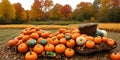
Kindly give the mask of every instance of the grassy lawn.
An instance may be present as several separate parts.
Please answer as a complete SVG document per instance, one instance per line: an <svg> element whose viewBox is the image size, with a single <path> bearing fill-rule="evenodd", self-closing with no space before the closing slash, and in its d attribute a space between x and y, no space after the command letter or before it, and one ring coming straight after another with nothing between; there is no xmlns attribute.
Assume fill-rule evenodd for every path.
<svg viewBox="0 0 120 60"><path fill-rule="evenodd" d="M17 36L20 32L22 29L0 29L0 49L2 49L2 45L4 44L9 40L15 38L15 36ZM68 58L72 60L74 60L72 59L81 60L109 60L109 53L111 52L102 52L104 53L99 53L92 55L88 55L86 56L77 54L72 58ZM115 49L114 50L120 51L120 33L112 32L108 32L108 37L112 38L118 43L118 47ZM48 31L54 32L57 30L49 30ZM65 59L67 59L66 57ZM1 60L1 57L0 59Z"/></svg>

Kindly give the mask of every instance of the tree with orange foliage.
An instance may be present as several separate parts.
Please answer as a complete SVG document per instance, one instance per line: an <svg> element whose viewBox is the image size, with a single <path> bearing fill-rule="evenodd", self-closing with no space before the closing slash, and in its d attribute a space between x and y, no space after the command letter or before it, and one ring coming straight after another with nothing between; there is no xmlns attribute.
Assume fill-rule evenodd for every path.
<svg viewBox="0 0 120 60"><path fill-rule="evenodd" d="M70 5L67 4L65 5L59 9L59 14L63 21L64 20L69 20L72 16L72 9Z"/></svg>

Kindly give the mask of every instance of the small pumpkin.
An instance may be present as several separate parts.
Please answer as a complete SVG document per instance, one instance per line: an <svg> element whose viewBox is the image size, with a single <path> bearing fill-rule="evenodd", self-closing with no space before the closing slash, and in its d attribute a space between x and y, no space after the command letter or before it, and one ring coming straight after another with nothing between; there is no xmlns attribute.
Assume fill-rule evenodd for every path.
<svg viewBox="0 0 120 60"><path fill-rule="evenodd" d="M36 29L32 29L31 28L30 33L36 33L37 32Z"/></svg>
<svg viewBox="0 0 120 60"><path fill-rule="evenodd" d="M17 44L16 43L17 46L21 44L22 42L23 44L23 40L19 40Z"/></svg>
<svg viewBox="0 0 120 60"><path fill-rule="evenodd" d="M25 35L25 37L24 35L22 39L24 43L25 42L27 42L25 41L29 39L29 35Z"/></svg>
<svg viewBox="0 0 120 60"><path fill-rule="evenodd" d="M67 41L66 44L67 47L72 48L75 46L75 40L71 39Z"/></svg>
<svg viewBox="0 0 120 60"><path fill-rule="evenodd" d="M73 33L68 32L64 34L66 35L64 36L70 36L71 38L72 34Z"/></svg>
<svg viewBox="0 0 120 60"><path fill-rule="evenodd" d="M66 48L64 53L66 57L70 57L74 56L75 52L74 50L70 48Z"/></svg>
<svg viewBox="0 0 120 60"><path fill-rule="evenodd" d="M85 45L86 47L92 49L90 48L94 48L95 44L92 40L88 40L88 42L87 40Z"/></svg>
<svg viewBox="0 0 120 60"><path fill-rule="evenodd" d="M25 59L28 60L37 60L38 56L37 53L34 52L34 51L30 51L25 54Z"/></svg>
<svg viewBox="0 0 120 60"><path fill-rule="evenodd" d="M102 42L102 38L99 36L94 38L94 43L98 44Z"/></svg>
<svg viewBox="0 0 120 60"><path fill-rule="evenodd" d="M86 40L93 40L95 39L91 36L86 36Z"/></svg>
<svg viewBox="0 0 120 60"><path fill-rule="evenodd" d="M57 35L57 38L60 39L65 37L66 36L62 33L61 33Z"/></svg>
<svg viewBox="0 0 120 60"><path fill-rule="evenodd" d="M98 36L99 36L103 37L104 35L104 34L101 30L97 29L95 34Z"/></svg>
<svg viewBox="0 0 120 60"><path fill-rule="evenodd" d="M51 52L54 51L55 47L53 44L49 44L49 43L45 45L45 51Z"/></svg>
<svg viewBox="0 0 120 60"><path fill-rule="evenodd" d="M63 53L64 52L66 48L64 44L59 44L55 46L55 52L58 53Z"/></svg>
<svg viewBox="0 0 120 60"><path fill-rule="evenodd" d="M56 38L58 37L52 37L51 44L56 45L59 43L58 39Z"/></svg>
<svg viewBox="0 0 120 60"><path fill-rule="evenodd" d="M37 43L38 42L34 39L32 39L28 41L28 46L30 47L34 47Z"/></svg>
<svg viewBox="0 0 120 60"><path fill-rule="evenodd" d="M40 44L36 44L33 49L33 51L37 53L37 54L41 54L44 50L44 47Z"/></svg>
<svg viewBox="0 0 120 60"><path fill-rule="evenodd" d="M72 38L69 36L65 36L66 40L70 40Z"/></svg>
<svg viewBox="0 0 120 60"><path fill-rule="evenodd" d="M80 36L80 33L73 33L71 38L74 40L76 40L76 38Z"/></svg>
<svg viewBox="0 0 120 60"><path fill-rule="evenodd" d="M80 46L84 44L85 44L86 40L86 38L82 36L80 36L76 38L76 44Z"/></svg>
<svg viewBox="0 0 120 60"><path fill-rule="evenodd" d="M49 37L50 33L49 31L46 31L42 33L41 36L45 38Z"/></svg>
<svg viewBox="0 0 120 60"><path fill-rule="evenodd" d="M58 31L61 33L64 33L68 30L60 28Z"/></svg>
<svg viewBox="0 0 120 60"><path fill-rule="evenodd" d="M102 32L104 37L107 37L107 31L103 30L100 31Z"/></svg>
<svg viewBox="0 0 120 60"><path fill-rule="evenodd" d="M45 39L43 39L39 42L43 45L46 45L47 44L47 40Z"/></svg>
<svg viewBox="0 0 120 60"><path fill-rule="evenodd" d="M120 60L120 53L118 52L114 52L110 54L110 59L113 60Z"/></svg>
<svg viewBox="0 0 120 60"><path fill-rule="evenodd" d="M102 41L106 43L107 43L108 38L106 37L102 37Z"/></svg>
<svg viewBox="0 0 120 60"><path fill-rule="evenodd" d="M115 42L112 38L110 38L107 40L107 44L110 46L114 46Z"/></svg>
<svg viewBox="0 0 120 60"><path fill-rule="evenodd" d="M30 38L36 39L40 38L39 37L38 33L32 33L31 35L30 33Z"/></svg>
<svg viewBox="0 0 120 60"><path fill-rule="evenodd" d="M9 46L14 46L18 43L18 39L14 39L16 40L9 40L7 44Z"/></svg>
<svg viewBox="0 0 120 60"><path fill-rule="evenodd" d="M52 38L49 37L45 39L48 41L46 42L51 43L52 39Z"/></svg>
<svg viewBox="0 0 120 60"><path fill-rule="evenodd" d="M73 29L71 33L79 33L81 32L77 29L74 30Z"/></svg>
<svg viewBox="0 0 120 60"><path fill-rule="evenodd" d="M66 44L67 40L65 38L61 38L59 41L60 44Z"/></svg>
<svg viewBox="0 0 120 60"><path fill-rule="evenodd" d="M28 51L28 47L26 43L20 43L22 44L18 45L18 50L19 52L24 53Z"/></svg>

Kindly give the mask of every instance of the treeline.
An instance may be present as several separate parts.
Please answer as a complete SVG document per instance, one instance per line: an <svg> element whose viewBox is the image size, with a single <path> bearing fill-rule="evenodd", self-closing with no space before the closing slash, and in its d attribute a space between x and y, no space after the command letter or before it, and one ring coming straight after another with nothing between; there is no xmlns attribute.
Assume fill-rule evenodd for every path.
<svg viewBox="0 0 120 60"><path fill-rule="evenodd" d="M80 2L78 5L77 3L76 9L73 10L70 5L67 4L63 6L63 5L56 3L58 4L53 4L53 0L34 0L34 3L32 5L30 10L25 10L20 3L16 3L12 4L8 1L10 0L1 0L0 5L0 24L13 23L24 23L32 21L41 21L52 20L56 21L61 20L59 21L64 20L68 21L70 20L74 20L84 22L120 22L120 0L94 0L94 2L93 3L87 2Z"/></svg>

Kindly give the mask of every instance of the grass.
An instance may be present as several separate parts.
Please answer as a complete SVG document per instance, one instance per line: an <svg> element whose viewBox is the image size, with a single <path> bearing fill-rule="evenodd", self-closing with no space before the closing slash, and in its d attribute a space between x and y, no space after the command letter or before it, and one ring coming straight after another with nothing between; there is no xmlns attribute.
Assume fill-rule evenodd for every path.
<svg viewBox="0 0 120 60"><path fill-rule="evenodd" d="M2 44L6 43L9 39L12 39L19 34L22 29L0 29L0 46L2 46ZM109 54L111 53L107 52L103 52L105 53L99 53L92 55L85 55L87 56L81 55L76 55L72 58L64 58L67 59L74 60L72 59L81 60L109 60ZM108 32L108 37L112 38L118 43L118 47L115 49L114 50L120 51L120 33L114 32ZM48 31L54 32L57 30L49 30ZM0 48L1 50L1 47ZM1 59L1 58L0 57L0 59Z"/></svg>

